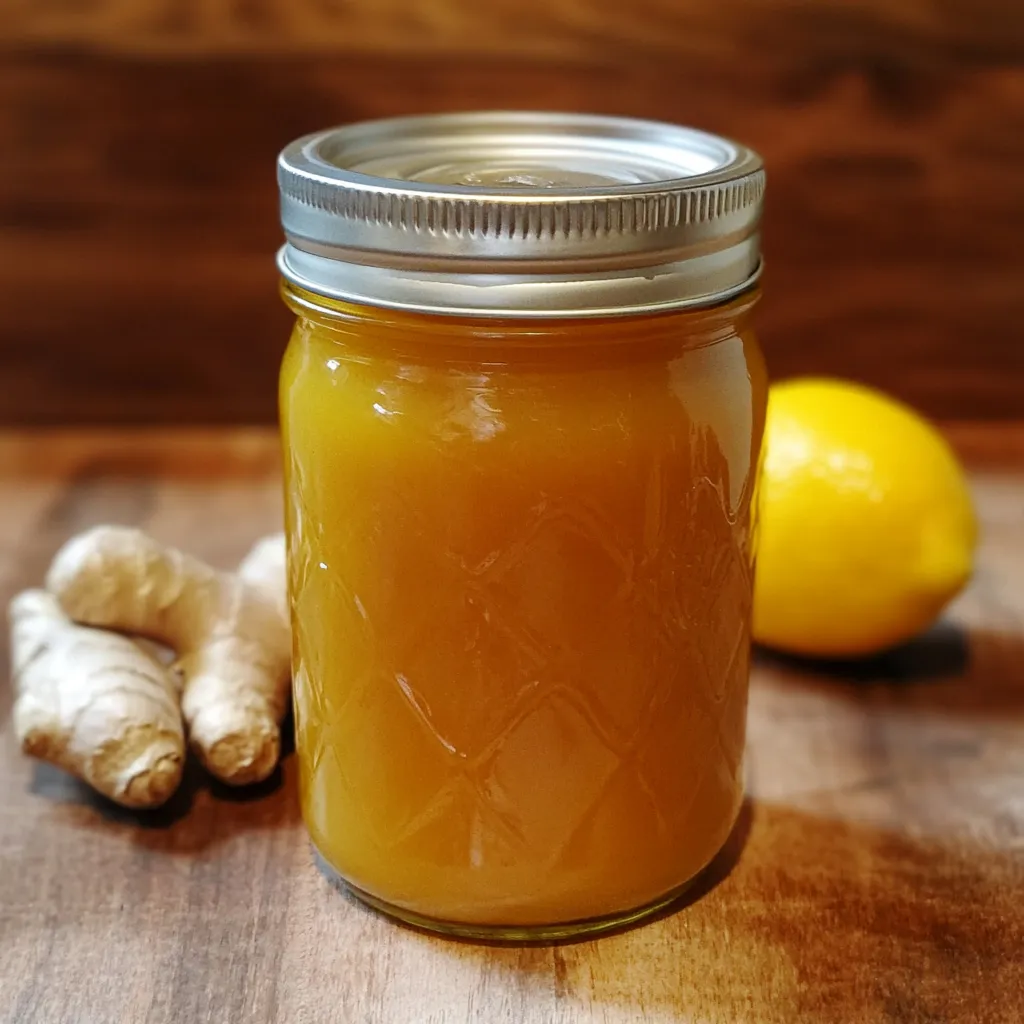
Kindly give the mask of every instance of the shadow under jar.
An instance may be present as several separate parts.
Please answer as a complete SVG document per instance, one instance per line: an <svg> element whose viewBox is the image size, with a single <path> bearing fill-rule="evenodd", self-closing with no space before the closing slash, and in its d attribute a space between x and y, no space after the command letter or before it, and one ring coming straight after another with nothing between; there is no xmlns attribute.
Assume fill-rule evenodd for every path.
<svg viewBox="0 0 1024 1024"><path fill-rule="evenodd" d="M278 161L286 244L279 255L285 300L298 316L281 375L298 760L304 818L324 865L365 901L401 919L451 935L541 940L596 931L643 917L677 896L722 847L740 811L748 681L754 502L766 397L765 370L750 322L760 264L758 230L764 180L759 158L740 145L692 130L648 122L586 116L500 113L411 118L354 125L299 139Z"/></svg>

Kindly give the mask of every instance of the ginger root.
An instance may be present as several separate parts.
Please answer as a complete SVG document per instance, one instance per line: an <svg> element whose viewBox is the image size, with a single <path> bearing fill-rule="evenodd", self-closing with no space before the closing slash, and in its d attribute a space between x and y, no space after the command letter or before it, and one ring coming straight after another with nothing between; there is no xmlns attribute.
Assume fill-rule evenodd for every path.
<svg viewBox="0 0 1024 1024"><path fill-rule="evenodd" d="M54 764L79 777L113 801L132 809L161 806L173 793L180 782L185 758L185 740L179 705L177 678L163 665L128 637L72 624L52 595L37 589L18 594L10 604L12 677L15 699L13 714L15 729L25 753Z"/></svg>
<svg viewBox="0 0 1024 1024"><path fill-rule="evenodd" d="M263 538L257 542L239 565L237 575L243 580L261 589L267 598L273 602L286 626L290 629L286 577L286 546L284 533L278 533Z"/></svg>
<svg viewBox="0 0 1024 1024"><path fill-rule="evenodd" d="M173 648L177 656L174 668L182 677L181 709L188 727L190 744L208 771L228 784L241 785L259 781L271 774L280 755L280 723L286 711L290 679L290 632L285 610L284 536L262 540L246 559L239 574L219 572L202 561L163 544L136 529L102 525L72 539L57 553L47 577L47 588L75 622L144 636Z"/></svg>

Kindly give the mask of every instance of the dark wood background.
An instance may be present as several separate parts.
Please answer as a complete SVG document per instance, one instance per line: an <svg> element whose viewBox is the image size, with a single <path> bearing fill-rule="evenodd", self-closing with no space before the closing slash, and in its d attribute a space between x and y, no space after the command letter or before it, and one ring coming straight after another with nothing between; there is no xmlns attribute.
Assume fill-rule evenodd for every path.
<svg viewBox="0 0 1024 1024"><path fill-rule="evenodd" d="M773 373L830 372L875 382L943 419L1024 417L1024 5L1017 0L607 0L96 0L3 0L0 23L0 424L258 422L273 419L276 366L288 331L288 316L278 302L272 255L279 241L273 168L277 149L301 132L356 118L422 111L499 107L560 108L661 117L731 134L760 149L768 163L767 276L761 331Z"/></svg>

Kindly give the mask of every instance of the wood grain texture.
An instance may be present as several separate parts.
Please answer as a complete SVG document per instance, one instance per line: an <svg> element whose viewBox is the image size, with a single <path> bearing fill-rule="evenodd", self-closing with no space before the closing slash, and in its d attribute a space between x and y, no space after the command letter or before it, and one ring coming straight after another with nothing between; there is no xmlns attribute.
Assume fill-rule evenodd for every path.
<svg viewBox="0 0 1024 1024"><path fill-rule="evenodd" d="M779 34L765 60L789 57L802 49L811 34L818 49L825 40L835 52L854 53L866 44L905 53L930 49L987 61L993 54L1013 59L1024 42L1024 14L1007 0L984 0L974 5L905 0L896 9L886 0L849 0L832 6L807 0L698 0L681 5L673 0L635 0L626 11L616 0L557 0L544 4L520 0L266 0L95 0L84 3L64 0L8 0L0 16L0 31L9 46L78 46L100 51L171 54L359 51L363 53L452 56L472 51L483 56L552 57L562 61L615 57L635 51L674 58L695 52L734 58L736 45L767 42L757 34L765 22L782 22L797 31Z"/></svg>
<svg viewBox="0 0 1024 1024"><path fill-rule="evenodd" d="M349 120L402 113L494 107L559 108L665 118L739 137L764 153L770 173L765 238L768 270L760 325L774 375L834 373L874 382L939 417L1024 416L1024 195L1019 186L1024 150L1024 7L1009 0L926 2L771 0L640 0L625 12L610 0L381 2L316 0L91 0L8 0L0 13L0 288L0 424L268 421L273 418L276 370L289 322L277 299L272 253L280 241L272 167L279 147L302 132Z"/></svg>
<svg viewBox="0 0 1024 1024"><path fill-rule="evenodd" d="M23 760L11 732L7 676L0 693L0 1020L21 1024L196 1021L335 1022L342 1024L668 1024L833 1024L837 1022L1012 1024L1024 1011L1024 612L1024 427L957 431L953 440L981 466L972 479L983 528L979 573L938 630L886 658L841 667L760 657L754 673L750 718L750 799L739 827L696 900L651 924L596 941L542 948L487 947L430 938L387 922L330 888L313 866L298 812L294 756L269 783L253 792L227 792L191 771L181 795L162 813L137 817L102 803L60 772ZM278 523L277 440L270 433L0 436L0 599L39 581L51 554L71 531L105 520L137 523L222 565L233 565L252 539Z"/></svg>

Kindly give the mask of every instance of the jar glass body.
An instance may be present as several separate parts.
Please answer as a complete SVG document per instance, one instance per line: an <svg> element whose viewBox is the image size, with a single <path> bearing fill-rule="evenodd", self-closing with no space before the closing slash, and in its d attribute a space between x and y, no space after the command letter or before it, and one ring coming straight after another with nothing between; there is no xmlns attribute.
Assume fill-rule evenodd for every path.
<svg viewBox="0 0 1024 1024"><path fill-rule="evenodd" d="M712 859L733 827L741 802L748 677L755 493L766 400L765 368L749 320L756 292L713 309L602 319L464 319L346 306L285 286L298 320L282 368L280 402L286 471L286 512L294 638L295 721L303 814L322 860L362 897L407 920L455 933L526 938L572 934L631 919L673 897Z"/></svg>

